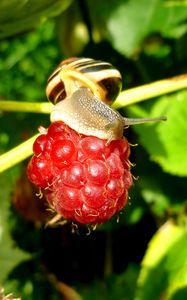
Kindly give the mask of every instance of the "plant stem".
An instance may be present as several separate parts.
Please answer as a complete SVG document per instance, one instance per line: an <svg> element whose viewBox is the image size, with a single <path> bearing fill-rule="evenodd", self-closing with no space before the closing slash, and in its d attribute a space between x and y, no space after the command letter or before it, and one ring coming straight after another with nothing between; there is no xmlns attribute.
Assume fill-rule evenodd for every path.
<svg viewBox="0 0 187 300"><path fill-rule="evenodd" d="M140 102L155 97L159 96L179 90L187 87L187 74L184 74L168 79L157 81L149 84L134 88L122 91L112 106L117 109L122 107ZM33 143L37 136L36 134L35 136L4 154L0 156L0 173L4 171L27 158L32 154L32 147ZM45 113L50 113L52 108L52 104L45 102L36 103L28 102L4 101L0 101L0 110L5 111L24 112Z"/></svg>
<svg viewBox="0 0 187 300"><path fill-rule="evenodd" d="M38 134L36 135L12 149L4 154L3 153L0 157L0 173L1 173L11 167L22 161L32 155L32 146Z"/></svg>
<svg viewBox="0 0 187 300"><path fill-rule="evenodd" d="M174 92L181 89L187 88L187 73L182 75L177 76L167 79L161 80L148 84L137 87L122 91L112 106L117 109L130 105L147 100L151 98L163 95L169 93ZM6 100L0 102L0 110L5 111L21 112L40 113L48 114L51 112L53 105L48 102L42 102L38 103L34 102L25 102Z"/></svg>
<svg viewBox="0 0 187 300"><path fill-rule="evenodd" d="M112 274L113 270L113 266L112 251L112 237L111 232L106 232L106 241L105 254L104 271L104 277L110 276Z"/></svg>
<svg viewBox="0 0 187 300"><path fill-rule="evenodd" d="M116 100L113 104L113 107L117 109L146 100L169 93L185 88L187 88L187 74L183 74L185 75L181 75L167 79L161 80L148 84L130 89L121 92L117 99Z"/></svg>
<svg viewBox="0 0 187 300"><path fill-rule="evenodd" d="M8 100L0 100L0 110L4 111L23 112L38 113L42 113L46 114L50 113L53 105L51 103L45 102L38 102L40 103L34 102L24 102Z"/></svg>

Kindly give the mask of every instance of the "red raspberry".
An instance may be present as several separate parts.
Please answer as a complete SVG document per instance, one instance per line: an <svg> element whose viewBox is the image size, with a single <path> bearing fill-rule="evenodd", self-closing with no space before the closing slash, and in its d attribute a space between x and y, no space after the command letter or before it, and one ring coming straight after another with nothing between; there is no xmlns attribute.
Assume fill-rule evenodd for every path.
<svg viewBox="0 0 187 300"><path fill-rule="evenodd" d="M39 187L41 188L45 188L52 182L53 178L53 165L52 161L48 159L43 156L33 156L31 160L28 165L27 174L28 172L28 177L32 183L33 183Z"/></svg>
<svg viewBox="0 0 187 300"><path fill-rule="evenodd" d="M28 177L34 184L43 189L47 197L49 203L59 215L67 219L84 224L97 224L105 222L118 212L126 205L128 198L128 190L132 184L132 177L130 171L130 165L128 160L130 152L129 142L125 139L112 141L107 147L106 141L98 138L79 134L62 122L58 121L51 124L45 134L41 134L36 140L33 146L34 155L28 166Z"/></svg>

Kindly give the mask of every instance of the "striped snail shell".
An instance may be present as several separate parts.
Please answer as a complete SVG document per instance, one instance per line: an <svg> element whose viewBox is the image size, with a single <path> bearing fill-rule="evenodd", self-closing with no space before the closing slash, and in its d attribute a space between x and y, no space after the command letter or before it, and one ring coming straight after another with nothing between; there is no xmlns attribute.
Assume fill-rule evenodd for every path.
<svg viewBox="0 0 187 300"><path fill-rule="evenodd" d="M49 78L47 84L46 93L48 98L54 105L50 118L52 122L57 121L62 121L81 134L95 136L102 139L107 139L106 143L109 144L112 140L121 139L123 136L123 131L125 126L152 121L166 120L166 117L137 119L124 118L116 111L109 106L117 97L121 89L121 83L122 81L120 72L109 63L89 58L71 58L61 62Z"/></svg>
<svg viewBox="0 0 187 300"><path fill-rule="evenodd" d="M94 95L98 96L100 100L110 105L117 97L120 92L122 84L122 80L120 72L113 66L110 63L99 60L95 60L90 58L78 58L74 57L62 61L49 78L48 80L46 92L48 99L54 104L58 103L65 98L70 96L74 91L81 87L85 87L90 89Z"/></svg>

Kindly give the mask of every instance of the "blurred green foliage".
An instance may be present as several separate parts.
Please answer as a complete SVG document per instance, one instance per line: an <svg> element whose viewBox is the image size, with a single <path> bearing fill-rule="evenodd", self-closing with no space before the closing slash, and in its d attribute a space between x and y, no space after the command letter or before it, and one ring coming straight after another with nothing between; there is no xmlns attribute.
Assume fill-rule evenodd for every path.
<svg viewBox="0 0 187 300"><path fill-rule="evenodd" d="M187 141L186 137L187 123L187 91L180 91L175 93L132 106L120 112L125 115L143 117L165 115L169 118L167 123L135 126L124 132L131 144L139 143L139 147L131 147L131 161L137 165L131 170L134 175L140 177L131 190L129 203L120 216L118 224L115 217L109 222L101 226L88 237L85 228L81 229L79 235L73 234L68 226L53 228L44 228L37 210L33 210L33 202L35 191L29 186L24 172L25 164L19 165L0 175L0 285L4 285L6 293L12 292L25 300L62 299L82 299L157 300L183 300L187 298L187 247L186 243L187 173ZM102 59L112 62L122 73L124 89L187 72L187 1L137 0L119 0L101 1L93 0L65 1L33 0L23 1L5 0L0 2L0 99L20 101L46 101L45 91L46 81L50 73L63 58L73 56L85 56ZM24 113L0 112L0 152L2 153L26 139L36 132L39 125L48 126L49 116ZM59 285L60 281L76 289L78 294Z"/></svg>

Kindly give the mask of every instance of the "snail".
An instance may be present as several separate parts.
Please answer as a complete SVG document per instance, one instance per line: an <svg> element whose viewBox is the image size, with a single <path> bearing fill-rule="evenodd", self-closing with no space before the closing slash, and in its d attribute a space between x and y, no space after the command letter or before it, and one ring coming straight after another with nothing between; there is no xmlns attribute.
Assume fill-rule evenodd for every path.
<svg viewBox="0 0 187 300"><path fill-rule="evenodd" d="M166 120L166 117L150 118L126 118L121 116L117 111L110 107L112 103L117 97L121 90L122 80L120 72L113 66L109 63L89 58L78 58L74 57L62 61L49 78L47 84L46 93L48 98L54 105L51 114L51 120L52 122L61 120L74 130L81 134L95 136L102 139L106 139L108 145L112 140L121 139L123 136L123 131L125 126L154 121Z"/></svg>

